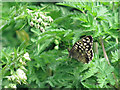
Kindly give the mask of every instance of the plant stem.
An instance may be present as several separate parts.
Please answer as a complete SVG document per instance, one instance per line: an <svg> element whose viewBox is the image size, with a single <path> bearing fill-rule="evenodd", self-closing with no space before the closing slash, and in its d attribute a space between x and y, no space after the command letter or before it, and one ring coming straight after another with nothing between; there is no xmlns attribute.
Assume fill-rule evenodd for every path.
<svg viewBox="0 0 120 90"><path fill-rule="evenodd" d="M110 63L107 55L105 50L102 37L100 39L103 51L104 55L104 57L107 61L110 66Z"/></svg>
<svg viewBox="0 0 120 90"><path fill-rule="evenodd" d="M107 61L110 66L111 64L110 63L107 55L104 47L103 40L104 39L100 38L101 43L104 55L104 56ZM115 75L114 72L112 72L113 76L116 81L117 89L118 87L118 83Z"/></svg>

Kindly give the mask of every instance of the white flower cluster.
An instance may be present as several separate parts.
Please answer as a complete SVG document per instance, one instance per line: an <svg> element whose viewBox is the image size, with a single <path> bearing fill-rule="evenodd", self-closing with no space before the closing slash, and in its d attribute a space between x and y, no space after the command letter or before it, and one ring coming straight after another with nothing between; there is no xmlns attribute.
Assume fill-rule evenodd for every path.
<svg viewBox="0 0 120 90"><path fill-rule="evenodd" d="M12 70L11 71L11 76L6 76L6 78L10 81L12 81L12 84L7 85L3 88L16 88L16 82L20 84L22 83L25 84L28 82L26 81L27 79L26 73L23 71L27 71L27 69L23 66L25 66L27 61L31 61L30 56L29 58L29 53L27 52L23 54L17 54L17 56L21 58L18 59L19 61L18 65L19 64L16 68L17 70L16 71ZM14 56L15 53L13 51L12 55Z"/></svg>
<svg viewBox="0 0 120 90"><path fill-rule="evenodd" d="M10 84L5 86L4 88L18 88L16 86L16 82L20 84L21 84L21 80L25 85L26 83L27 77L25 72L21 69L19 69L21 68L17 69L16 73L10 76L6 76L6 79L7 77L9 81L13 81L15 83L10 83Z"/></svg>
<svg viewBox="0 0 120 90"><path fill-rule="evenodd" d="M27 9L28 14L32 17L29 18L31 19L30 22L30 26L33 27L40 29L41 32L45 32L45 27L49 26L52 21L53 23L53 19L49 16L45 15L47 14L39 11L35 12L31 10Z"/></svg>
<svg viewBox="0 0 120 90"><path fill-rule="evenodd" d="M19 79L23 80L27 80L27 76L26 75L22 69L18 69L16 72L17 75Z"/></svg>
<svg viewBox="0 0 120 90"><path fill-rule="evenodd" d="M22 83L26 83L27 78L26 74L23 70L19 68L19 70L18 68L15 74L14 72L14 74L10 76L6 76L7 79L8 77L8 80L12 81L16 81L20 84L21 84L21 80L24 82Z"/></svg>

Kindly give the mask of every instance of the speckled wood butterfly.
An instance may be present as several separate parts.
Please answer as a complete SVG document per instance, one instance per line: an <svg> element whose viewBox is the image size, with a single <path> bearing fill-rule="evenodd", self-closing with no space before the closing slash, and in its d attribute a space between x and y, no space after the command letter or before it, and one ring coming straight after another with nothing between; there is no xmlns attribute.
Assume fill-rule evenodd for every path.
<svg viewBox="0 0 120 90"><path fill-rule="evenodd" d="M79 61L83 61L81 62L87 63L92 60L93 56L93 52L92 48L93 44L93 40L92 36L86 36L84 37L80 40L76 42L73 46L71 50L67 50L69 51L69 56L72 58L74 58L78 60Z"/></svg>

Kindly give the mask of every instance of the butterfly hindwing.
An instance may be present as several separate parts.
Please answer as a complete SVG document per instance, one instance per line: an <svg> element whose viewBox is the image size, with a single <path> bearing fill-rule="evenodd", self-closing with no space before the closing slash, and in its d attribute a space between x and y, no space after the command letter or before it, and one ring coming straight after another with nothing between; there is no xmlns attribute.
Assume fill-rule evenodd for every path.
<svg viewBox="0 0 120 90"><path fill-rule="evenodd" d="M83 61L81 62L87 63L92 60L93 56L92 45L93 47L93 40L92 36L86 36L84 37L80 40L75 43L72 48L69 52L69 56L78 60L79 61Z"/></svg>

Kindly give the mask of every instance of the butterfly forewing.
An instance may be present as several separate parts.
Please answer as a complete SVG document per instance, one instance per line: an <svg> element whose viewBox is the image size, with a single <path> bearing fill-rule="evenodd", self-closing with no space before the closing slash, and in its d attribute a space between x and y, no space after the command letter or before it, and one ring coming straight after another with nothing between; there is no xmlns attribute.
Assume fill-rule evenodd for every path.
<svg viewBox="0 0 120 90"><path fill-rule="evenodd" d="M79 61L83 61L81 62L87 63L92 60L93 56L92 45L93 47L93 40L92 36L88 36L84 37L80 40L75 43L72 48L69 52L69 56L78 60Z"/></svg>

